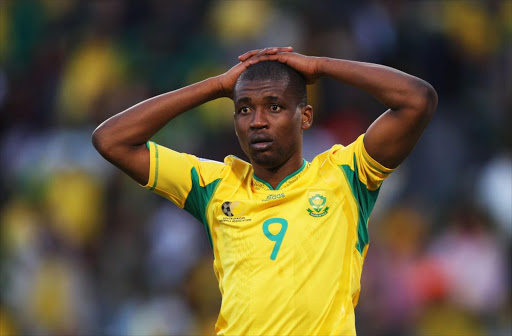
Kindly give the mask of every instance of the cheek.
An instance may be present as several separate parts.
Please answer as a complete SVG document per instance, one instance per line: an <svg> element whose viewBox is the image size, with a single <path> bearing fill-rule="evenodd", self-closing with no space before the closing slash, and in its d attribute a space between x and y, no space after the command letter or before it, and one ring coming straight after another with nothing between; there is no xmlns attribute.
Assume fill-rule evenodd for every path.
<svg viewBox="0 0 512 336"><path fill-rule="evenodd" d="M300 135L301 125L300 120L296 119L298 118L293 118L286 123L283 128L284 135L288 138L291 139L299 135Z"/></svg>
<svg viewBox="0 0 512 336"><path fill-rule="evenodd" d="M244 150L244 153L247 149L247 133L248 132L244 131L243 125L242 125L238 122L239 123L235 122L235 128L234 126L235 133L239 142L240 147Z"/></svg>
<svg viewBox="0 0 512 336"><path fill-rule="evenodd" d="M240 122L235 119L234 122L234 128L236 136L239 138L243 135L243 132L241 127Z"/></svg>

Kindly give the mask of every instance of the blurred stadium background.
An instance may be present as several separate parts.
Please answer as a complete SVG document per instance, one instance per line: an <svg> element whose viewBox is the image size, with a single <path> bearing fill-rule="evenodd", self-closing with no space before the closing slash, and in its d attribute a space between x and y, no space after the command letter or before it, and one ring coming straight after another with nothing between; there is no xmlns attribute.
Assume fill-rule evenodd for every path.
<svg viewBox="0 0 512 336"><path fill-rule="evenodd" d="M371 244L363 272L362 291L357 311L357 328L360 335L511 335L510 260L512 229L512 1L300 1L253 1L151 0L143 2L112 0L5 0L0 2L0 156L1 160L0 213L0 335L212 335L221 299L212 268L212 254L201 226L194 219L165 200L142 189L101 158L91 146L91 133L101 121L141 100L217 74L234 65L238 54L260 47L292 45L300 53L375 62L393 66L429 81L439 91L439 109L413 154L385 184L370 223ZM349 144L385 109L367 94L329 80L323 80L308 89L311 104L315 107L315 126L305 134L305 155L308 160L336 142ZM242 157L232 126L231 101L216 100L178 118L156 136L155 140L173 149L220 161L230 152Z"/></svg>

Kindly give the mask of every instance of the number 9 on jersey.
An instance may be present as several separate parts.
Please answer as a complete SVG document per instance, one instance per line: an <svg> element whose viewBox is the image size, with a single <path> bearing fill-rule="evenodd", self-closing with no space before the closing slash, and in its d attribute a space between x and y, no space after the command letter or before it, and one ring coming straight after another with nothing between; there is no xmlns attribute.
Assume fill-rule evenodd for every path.
<svg viewBox="0 0 512 336"><path fill-rule="evenodd" d="M270 257L271 260L275 260L279 251L287 229L288 223L285 219L281 218L271 218L266 220L263 224L263 231L266 237L270 240L275 242L275 244ZM276 234L272 234L269 229L271 224L281 224L281 229Z"/></svg>

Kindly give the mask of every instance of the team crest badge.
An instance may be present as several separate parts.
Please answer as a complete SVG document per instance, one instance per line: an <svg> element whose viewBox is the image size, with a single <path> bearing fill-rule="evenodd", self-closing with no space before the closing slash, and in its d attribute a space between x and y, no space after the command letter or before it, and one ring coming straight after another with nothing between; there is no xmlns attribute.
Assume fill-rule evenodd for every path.
<svg viewBox="0 0 512 336"><path fill-rule="evenodd" d="M318 193L310 193L310 195L312 195L309 199L309 203L311 207L307 209L308 212L310 216L315 217L321 217L327 214L330 207L326 206L327 199L326 197Z"/></svg>

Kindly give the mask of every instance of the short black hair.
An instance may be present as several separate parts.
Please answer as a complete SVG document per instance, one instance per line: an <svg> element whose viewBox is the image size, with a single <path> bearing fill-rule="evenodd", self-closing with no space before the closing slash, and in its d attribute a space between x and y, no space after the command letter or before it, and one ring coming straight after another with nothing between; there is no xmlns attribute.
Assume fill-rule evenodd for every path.
<svg viewBox="0 0 512 336"><path fill-rule="evenodd" d="M283 80L288 82L288 86L294 93L298 102L298 106L302 108L307 105L307 98L306 81L304 77L298 72L296 70L285 64L277 61L262 61L248 67L239 77L235 85L235 89L239 82L247 80L272 80L279 81Z"/></svg>

